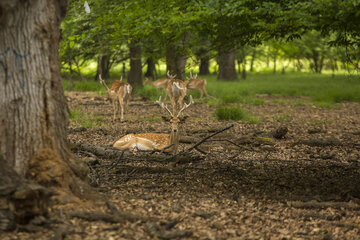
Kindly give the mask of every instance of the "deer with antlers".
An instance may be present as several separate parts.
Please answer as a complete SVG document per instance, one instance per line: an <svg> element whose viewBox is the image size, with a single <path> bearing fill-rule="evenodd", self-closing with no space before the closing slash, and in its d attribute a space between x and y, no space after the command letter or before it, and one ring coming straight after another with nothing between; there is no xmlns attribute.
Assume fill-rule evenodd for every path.
<svg viewBox="0 0 360 240"><path fill-rule="evenodd" d="M129 101L132 90L132 86L128 83L126 82L122 82L122 76L119 82L119 80L115 80L112 84L110 88L106 85L105 81L102 79L101 75L99 75L100 83L106 88L108 95L111 99L114 113L113 118L115 121L117 113L118 111L120 114L120 120L123 121L124 119L124 113L128 106Z"/></svg>
<svg viewBox="0 0 360 240"><path fill-rule="evenodd" d="M145 78L145 79L144 83L147 84L154 86L157 90L161 88L163 89L166 90L167 85L169 80L168 78L162 78L155 81L151 81L149 78ZM168 96L166 92L165 90L165 101L166 101L166 100ZM169 75L169 72L168 73Z"/></svg>
<svg viewBox="0 0 360 240"><path fill-rule="evenodd" d="M183 102L183 100L187 93L187 88L185 82L179 79L175 79L177 75L170 75L168 71L167 75L169 79L166 90L166 92L169 97L171 101L173 112L177 112L177 108L178 109L182 108Z"/></svg>
<svg viewBox="0 0 360 240"><path fill-rule="evenodd" d="M168 109L164 102L161 101L161 95L157 102L160 106L168 112L170 116L171 130L170 134L152 133L128 134L122 137L116 141L112 146L124 151L127 150L131 151L142 150L149 150L151 151L156 150L170 152L176 154L178 150L180 133L179 124L184 120L179 117L182 111L189 107L193 102L192 96L190 96L190 100L188 104L185 103L184 105L176 115Z"/></svg>
<svg viewBox="0 0 360 240"><path fill-rule="evenodd" d="M190 89L199 90L201 95L200 98L202 99L204 92L207 98L208 97L213 97L208 94L206 89L206 85L207 83L206 79L201 78L197 78L197 73L194 77L192 74L192 72L190 72L190 77L185 82L187 89Z"/></svg>

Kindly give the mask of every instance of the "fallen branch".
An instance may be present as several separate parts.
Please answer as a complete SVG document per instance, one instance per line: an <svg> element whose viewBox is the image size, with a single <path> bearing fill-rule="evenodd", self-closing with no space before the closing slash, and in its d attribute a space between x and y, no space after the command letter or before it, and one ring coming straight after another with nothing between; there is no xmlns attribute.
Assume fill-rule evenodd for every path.
<svg viewBox="0 0 360 240"><path fill-rule="evenodd" d="M125 221L134 222L139 220L144 221L148 220L147 219L143 217L131 214L132 213L118 211L114 214L110 214L101 212L95 212L79 211L75 211L77 212L72 212L68 213L69 217L73 218L75 217L87 220L88 221L102 221L112 223L124 223Z"/></svg>
<svg viewBox="0 0 360 240"><path fill-rule="evenodd" d="M212 134L206 137L199 141L195 144L189 148L184 151L187 152L188 152L200 145L206 141L210 138L214 136L231 128L235 125L233 124L232 124L228 126L220 130L219 130Z"/></svg>

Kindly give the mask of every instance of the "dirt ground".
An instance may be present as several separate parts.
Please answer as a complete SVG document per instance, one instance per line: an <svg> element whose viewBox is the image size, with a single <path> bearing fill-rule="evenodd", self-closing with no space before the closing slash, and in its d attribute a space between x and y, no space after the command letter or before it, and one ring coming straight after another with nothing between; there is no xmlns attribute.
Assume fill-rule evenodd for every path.
<svg viewBox="0 0 360 240"><path fill-rule="evenodd" d="M62 205L53 206L52 213L60 223L54 223L51 228L35 233L5 233L2 239L48 239L59 234L66 239L248 239L360 239L360 103L341 103L332 108L320 108L303 98L292 98L257 96L265 100L265 105L240 105L259 119L259 123L251 124L239 121L217 121L214 115L215 108L195 99L195 104L186 109L184 115L190 116L181 127L182 138L180 150L186 149L207 136L232 124L232 128L215 136L199 146L203 153L194 150L177 160L155 153L126 153L120 160L100 157L86 151L75 151L76 155L88 163L91 169L89 176L92 185L113 204L106 206L104 202L76 204L70 199L63 199ZM71 141L99 146L110 146L115 140L128 133L159 132L168 134L170 124L157 119L167 114L152 102L137 98L131 100L125 123L112 120L112 107L105 97L83 92L66 92L70 108L81 110L89 114L103 117L98 128L85 128L71 120L69 127L69 137ZM80 211L114 213L113 207L137 217L128 221L92 221L68 215L68 211ZM280 127L287 128L288 132L283 139L273 138L273 132Z"/></svg>

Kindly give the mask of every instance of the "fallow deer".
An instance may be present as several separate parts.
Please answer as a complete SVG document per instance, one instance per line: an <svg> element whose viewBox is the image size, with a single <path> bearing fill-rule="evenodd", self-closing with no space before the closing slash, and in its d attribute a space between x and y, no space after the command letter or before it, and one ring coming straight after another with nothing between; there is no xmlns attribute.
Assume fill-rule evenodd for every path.
<svg viewBox="0 0 360 240"><path fill-rule="evenodd" d="M185 103L181 110L176 114L178 115L173 114L161 100L161 95L157 102L163 109L167 110L171 117L170 121L171 125L171 130L170 134L152 133L128 134L122 137L116 141L112 146L124 151L127 150L131 151L142 150L156 150L170 152L176 154L178 150L180 133L179 124L181 121L179 117L182 111L189 107L193 102L192 96L190 96L190 102L187 104Z"/></svg>
<svg viewBox="0 0 360 240"><path fill-rule="evenodd" d="M166 90L166 92L169 97L171 101L173 112L176 113L178 109L182 108L183 102L184 97L186 96L187 92L186 84L182 80L178 79L175 79L176 75L170 75L169 72L167 74L169 79Z"/></svg>
<svg viewBox="0 0 360 240"><path fill-rule="evenodd" d="M168 78L162 78L155 81L154 82L149 79L150 78L145 78L145 79L144 83L147 84L154 86L157 90L161 88L163 89L166 90L167 84L169 80ZM168 96L165 91L165 100L166 100Z"/></svg>
<svg viewBox="0 0 360 240"><path fill-rule="evenodd" d="M207 98L208 97L213 97L209 95L208 94L206 90L206 86L207 82L206 79L201 78L197 78L197 73L194 77L190 71L190 76L187 81L185 81L187 89L190 89L199 90L201 95L200 98L202 99L204 92Z"/></svg>
<svg viewBox="0 0 360 240"><path fill-rule="evenodd" d="M106 85L105 81L102 78L100 74L99 76L100 82L106 89L108 94L111 99L113 105L113 109L114 113L113 118L115 121L117 113L120 109L120 120L123 121L124 119L124 113L128 106L129 101L132 90L132 86L128 83L126 82L122 82L122 76L120 82L119 80L115 80L112 84L110 88Z"/></svg>

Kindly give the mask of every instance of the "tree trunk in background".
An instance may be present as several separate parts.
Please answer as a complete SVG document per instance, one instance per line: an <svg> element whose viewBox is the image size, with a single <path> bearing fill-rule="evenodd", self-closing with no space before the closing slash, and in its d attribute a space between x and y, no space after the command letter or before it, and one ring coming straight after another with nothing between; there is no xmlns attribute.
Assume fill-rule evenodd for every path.
<svg viewBox="0 0 360 240"><path fill-rule="evenodd" d="M208 56L206 56L201 58L200 58L199 75L209 75L210 73L209 68L210 64L210 60Z"/></svg>
<svg viewBox="0 0 360 240"><path fill-rule="evenodd" d="M128 77L128 81L132 86L134 89L143 87L142 78L142 72L141 53L141 45L137 43L131 43L129 48L130 50L130 69Z"/></svg>
<svg viewBox="0 0 360 240"><path fill-rule="evenodd" d="M99 74L101 74L102 78L105 79L109 78L110 64L110 55L102 55L98 57L98 61L97 72L95 77L95 81L98 81L99 79Z"/></svg>
<svg viewBox="0 0 360 240"><path fill-rule="evenodd" d="M176 74L176 78L179 79L184 80L185 78L185 68L187 59L186 48L189 37L189 33L184 33L183 38L178 41L172 42L167 44L166 49L166 57L167 71L168 71L172 74Z"/></svg>
<svg viewBox="0 0 360 240"><path fill-rule="evenodd" d="M146 61L147 65L147 70L145 74L145 77L153 78L154 79L155 66L155 62L152 57L148 57Z"/></svg>
<svg viewBox="0 0 360 240"><path fill-rule="evenodd" d="M218 80L225 81L234 81L238 80L238 79L235 67L235 51L236 50L233 49L229 50L220 50L219 53L219 59L218 63L219 65L219 69Z"/></svg>
<svg viewBox="0 0 360 240"><path fill-rule="evenodd" d="M250 72L253 72L254 68L254 64L256 56L257 51L255 47L252 51L252 56L250 64Z"/></svg>
<svg viewBox="0 0 360 240"><path fill-rule="evenodd" d="M76 176L84 177L88 174L83 164L75 161L68 146L66 129L68 121L66 113L66 104L60 74L60 64L58 58L58 49L60 37L60 21L66 14L67 1L57 0L41 0L27 1L13 0L13 1L0 1L0 88L0 141L0 153L10 166L22 177L26 176L31 180L48 187L57 187L69 192L72 191L80 196L84 190L85 184Z"/></svg>

